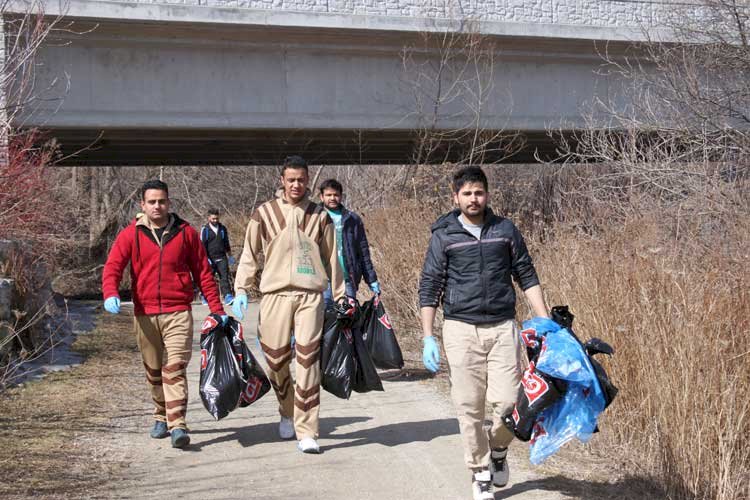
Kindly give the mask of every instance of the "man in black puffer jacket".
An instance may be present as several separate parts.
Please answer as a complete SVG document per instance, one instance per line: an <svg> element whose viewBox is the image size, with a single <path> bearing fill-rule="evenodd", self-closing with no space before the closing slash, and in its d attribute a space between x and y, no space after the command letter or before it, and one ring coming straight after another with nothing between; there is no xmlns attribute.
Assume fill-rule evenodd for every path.
<svg viewBox="0 0 750 500"><path fill-rule="evenodd" d="M440 360L439 348L433 334L433 325L437 307L442 304L444 314L443 341L450 368L451 394L457 411L467 464L473 474L473 496L475 500L493 499L492 486L505 486L508 481L507 448L514 435L503 426L502 417L514 409L520 386L520 348L515 322L515 295L513 280L521 287L536 316L549 317L537 275L521 234L510 220L495 214L487 207L488 181L480 167L466 167L456 173L453 180L453 200L458 208L440 217L434 225L420 280L419 293L424 339L423 361L427 370L438 372ZM486 401L493 407L493 423L488 436L483 429Z"/></svg>

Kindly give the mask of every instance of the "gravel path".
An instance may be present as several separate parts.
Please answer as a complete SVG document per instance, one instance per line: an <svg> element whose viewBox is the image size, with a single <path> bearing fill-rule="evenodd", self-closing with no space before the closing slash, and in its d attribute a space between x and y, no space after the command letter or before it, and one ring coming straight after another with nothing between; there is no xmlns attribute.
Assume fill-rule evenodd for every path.
<svg viewBox="0 0 750 500"><path fill-rule="evenodd" d="M384 381L385 393L354 394L347 402L322 391L321 404L321 455L305 455L296 450L296 441L281 441L277 434L278 413L276 400L272 392L250 407L237 410L218 423L205 411L198 395L199 325L208 311L204 305L194 308L196 329L193 359L189 369L190 399L188 419L193 442L185 451L172 449L169 440L152 440L146 434L151 423L146 402L142 414L136 412L121 421L112 446L120 449L134 461L123 480L110 488L113 498L256 499L401 499L428 498L432 500L471 498L470 477L463 464L458 428L450 402L425 381ZM551 484L530 471L522 443L511 448L511 485L496 493L496 498L552 499L571 498L549 490ZM251 304L245 326L248 345L259 355L255 339L257 304ZM141 392L146 401L146 383L132 389Z"/></svg>

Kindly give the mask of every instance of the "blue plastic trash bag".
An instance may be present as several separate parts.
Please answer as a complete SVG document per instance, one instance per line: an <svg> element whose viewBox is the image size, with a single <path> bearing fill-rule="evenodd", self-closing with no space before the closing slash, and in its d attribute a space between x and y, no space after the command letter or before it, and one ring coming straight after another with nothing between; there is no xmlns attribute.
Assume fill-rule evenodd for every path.
<svg viewBox="0 0 750 500"><path fill-rule="evenodd" d="M533 429L531 440L530 461L534 464L538 464L554 453L564 444L574 438L584 442L588 441L596 428L598 415L605 409L605 399L594 369L582 346L569 330L558 326L556 330L545 322L538 322L543 318L536 318L528 322L524 322L524 330L537 324L546 330L536 365L537 370L557 379L565 380L568 385L564 396L539 414Z"/></svg>

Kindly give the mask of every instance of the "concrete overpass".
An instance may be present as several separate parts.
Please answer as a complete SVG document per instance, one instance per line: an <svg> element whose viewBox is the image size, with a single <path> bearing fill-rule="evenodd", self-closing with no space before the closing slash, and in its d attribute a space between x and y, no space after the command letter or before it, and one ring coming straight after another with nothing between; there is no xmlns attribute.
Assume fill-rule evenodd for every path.
<svg viewBox="0 0 750 500"><path fill-rule="evenodd" d="M18 127L42 127L59 140L65 154L81 151L65 161L70 164L222 164L275 163L288 153L302 153L317 163L408 163L414 150L415 131L427 127L444 130L474 127L520 131L528 138L527 148L511 160L528 161L535 148L548 152L547 127L574 129L583 125L582 114L595 96L606 98L618 95L619 82L598 73L602 63L599 53L605 45L615 53L624 51L632 41L643 40L644 29L656 30L672 5L662 1L616 0L192 0L145 2L71 0L63 4L47 1L44 14L73 22L65 32L56 32L40 51L36 73L37 101L15 120ZM481 57L474 81L453 62L438 85L433 71L445 42L442 33L477 31L495 48ZM433 114L433 98L454 91Z"/></svg>

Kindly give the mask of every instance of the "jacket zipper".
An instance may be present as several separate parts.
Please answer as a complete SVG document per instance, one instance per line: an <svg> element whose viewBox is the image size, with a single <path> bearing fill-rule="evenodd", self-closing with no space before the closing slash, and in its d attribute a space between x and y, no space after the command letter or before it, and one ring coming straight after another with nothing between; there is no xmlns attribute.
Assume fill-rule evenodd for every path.
<svg viewBox="0 0 750 500"><path fill-rule="evenodd" d="M160 251L159 254L159 266L157 286L157 297L159 304L159 314L163 313L161 294L162 269L162 265L163 247L162 243L163 241L163 233L159 242Z"/></svg>
<svg viewBox="0 0 750 500"><path fill-rule="evenodd" d="M483 293L482 296L482 315L485 316L487 315L487 308L486 299L487 295L486 284L486 279L484 259L483 251L482 238L484 231L485 227L483 227L480 233L478 243L480 254L480 268L482 288Z"/></svg>

